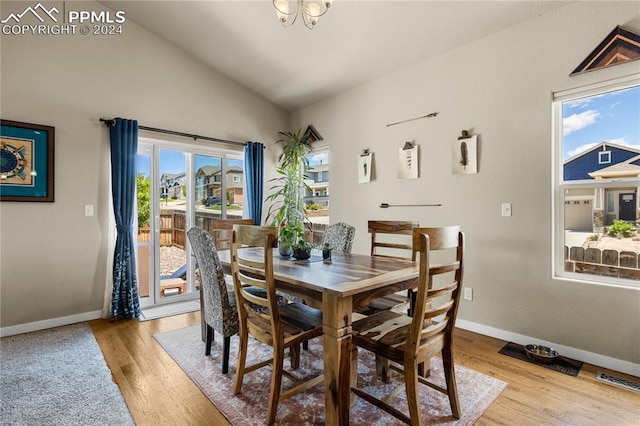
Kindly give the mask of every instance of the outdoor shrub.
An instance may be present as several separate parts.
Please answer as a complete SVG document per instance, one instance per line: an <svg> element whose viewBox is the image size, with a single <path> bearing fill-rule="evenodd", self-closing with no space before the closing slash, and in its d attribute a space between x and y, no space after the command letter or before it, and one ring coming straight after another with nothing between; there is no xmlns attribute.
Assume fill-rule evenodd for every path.
<svg viewBox="0 0 640 426"><path fill-rule="evenodd" d="M307 210L318 210L322 208L319 204L315 203L308 203L306 207Z"/></svg>
<svg viewBox="0 0 640 426"><path fill-rule="evenodd" d="M613 224L608 228L608 234L611 236L616 236L620 238L622 237L626 238L631 237L636 233L633 230L633 226L631 223L621 220L614 220Z"/></svg>
<svg viewBox="0 0 640 426"><path fill-rule="evenodd" d="M590 242L591 241L598 241L600 237L598 234L594 234L589 237Z"/></svg>

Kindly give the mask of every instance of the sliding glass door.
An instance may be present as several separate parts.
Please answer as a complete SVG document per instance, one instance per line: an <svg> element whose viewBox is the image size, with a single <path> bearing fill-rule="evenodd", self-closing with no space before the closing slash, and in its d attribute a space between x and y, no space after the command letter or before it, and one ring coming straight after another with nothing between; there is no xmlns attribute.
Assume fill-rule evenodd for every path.
<svg viewBox="0 0 640 426"><path fill-rule="evenodd" d="M139 141L138 162L138 271L141 305L145 307L197 298L200 284L188 242L187 231L191 226L198 226L210 231L212 221L229 217L242 218L244 202L243 153L239 152L222 151L199 146L143 139Z"/></svg>

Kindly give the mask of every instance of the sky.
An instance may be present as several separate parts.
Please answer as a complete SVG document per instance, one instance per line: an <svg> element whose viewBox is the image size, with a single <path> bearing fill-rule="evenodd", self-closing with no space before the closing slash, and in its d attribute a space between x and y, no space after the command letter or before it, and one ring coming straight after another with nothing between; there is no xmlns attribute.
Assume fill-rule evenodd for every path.
<svg viewBox="0 0 640 426"><path fill-rule="evenodd" d="M563 104L563 160L570 158L604 141L611 142L640 150L640 85L635 87L565 102Z"/></svg>

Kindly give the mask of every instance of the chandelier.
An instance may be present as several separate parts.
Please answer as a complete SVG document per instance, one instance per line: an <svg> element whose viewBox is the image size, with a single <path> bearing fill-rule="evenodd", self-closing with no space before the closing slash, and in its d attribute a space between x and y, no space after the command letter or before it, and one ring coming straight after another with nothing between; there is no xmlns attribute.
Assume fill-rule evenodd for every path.
<svg viewBox="0 0 640 426"><path fill-rule="evenodd" d="M333 0L309 1L311 0L272 0L273 6L275 7L278 18L284 27L288 27L293 25L299 15L301 15L305 25L308 29L312 29L316 25L318 18L322 16L327 12L331 5ZM290 12L290 1L295 4L295 9ZM324 10L321 11L321 6L324 6Z"/></svg>

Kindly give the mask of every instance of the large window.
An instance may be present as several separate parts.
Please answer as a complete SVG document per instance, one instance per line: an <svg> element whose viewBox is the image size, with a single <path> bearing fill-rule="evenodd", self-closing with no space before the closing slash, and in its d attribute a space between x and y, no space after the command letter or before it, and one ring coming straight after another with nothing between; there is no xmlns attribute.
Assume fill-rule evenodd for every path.
<svg viewBox="0 0 640 426"><path fill-rule="evenodd" d="M640 287L640 240L638 232L640 225L640 76L636 75L605 83L554 94L553 108L554 118L554 276L600 284Z"/></svg>

